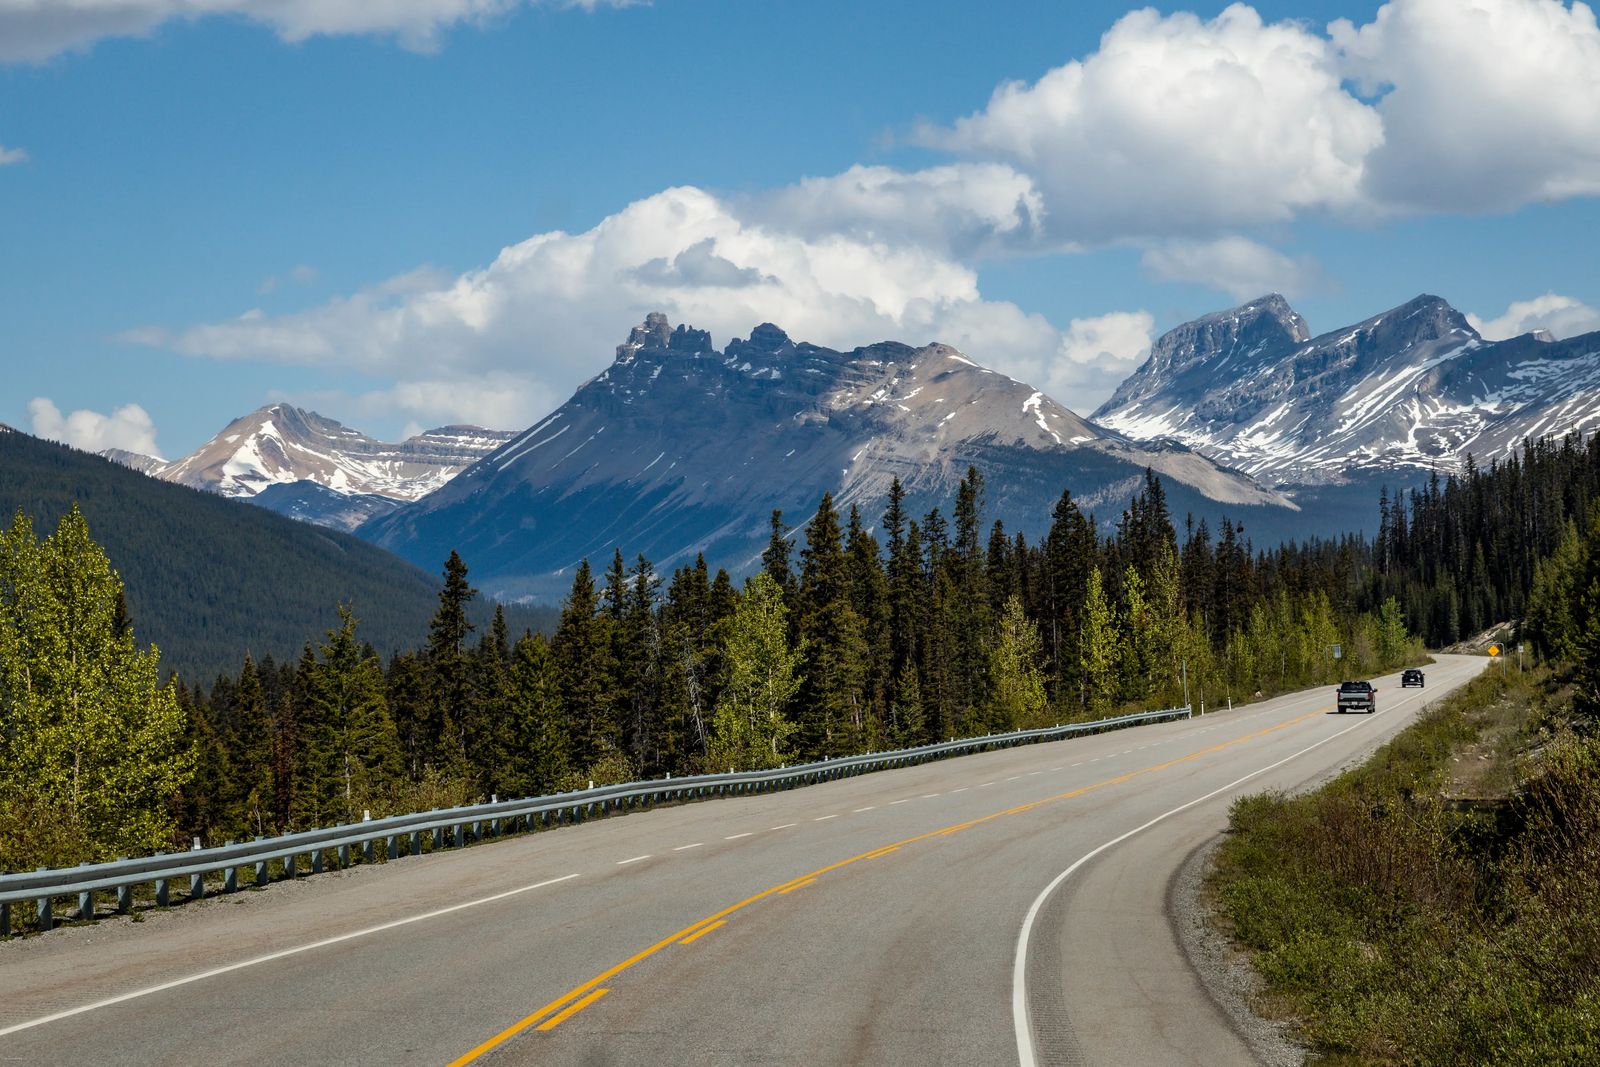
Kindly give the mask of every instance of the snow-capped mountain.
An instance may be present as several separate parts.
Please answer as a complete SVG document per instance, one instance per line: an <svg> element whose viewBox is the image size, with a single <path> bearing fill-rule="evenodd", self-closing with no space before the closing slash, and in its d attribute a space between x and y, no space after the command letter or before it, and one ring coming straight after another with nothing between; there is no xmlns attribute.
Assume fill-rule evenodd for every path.
<svg viewBox="0 0 1600 1067"><path fill-rule="evenodd" d="M393 444L376 441L331 419L285 404L272 404L235 420L194 453L146 471L157 478L256 502L286 514L347 530L400 503L419 499L450 480L476 460L500 447L516 434L467 426L444 426Z"/></svg>
<svg viewBox="0 0 1600 1067"><path fill-rule="evenodd" d="M1363 322L1315 337L1282 297L1274 294L1235 309L1205 316L1168 332L1156 342L1148 359L1093 416L1099 423L1139 440L1175 440L1267 483L1282 486L1325 486L1388 473L1404 479L1428 471L1456 470L1470 453L1480 463L1507 456L1526 438L1600 427L1600 332L1555 342L1544 332L1489 343L1446 301L1427 294Z"/></svg>
<svg viewBox="0 0 1600 1067"><path fill-rule="evenodd" d="M842 511L859 504L865 523L876 525L893 478L900 477L916 510L946 505L970 463L987 478L989 513L1034 536L1043 531L1063 487L1106 517L1119 513L1148 466L1163 475L1179 515L1185 506L1229 505L1235 514L1292 508L1287 499L1180 446L1142 446L1091 424L1026 384L976 365L950 346L883 343L843 352L794 341L770 323L716 351L708 334L652 315L618 348L612 366L582 386L566 404L432 494L368 524L360 533L409 558L436 561L442 548L458 547L474 568L474 578L495 595L552 597L565 591L571 567L586 556L602 566L615 546L669 569L704 552L712 565L747 571L767 541L769 509L782 508L791 524L804 523L824 491L832 491Z"/></svg>

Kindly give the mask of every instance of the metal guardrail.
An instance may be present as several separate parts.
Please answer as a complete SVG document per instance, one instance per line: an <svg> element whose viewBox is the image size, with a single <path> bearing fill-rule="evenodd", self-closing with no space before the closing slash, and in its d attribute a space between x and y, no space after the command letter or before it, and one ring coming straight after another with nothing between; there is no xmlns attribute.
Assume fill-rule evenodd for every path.
<svg viewBox="0 0 1600 1067"><path fill-rule="evenodd" d="M666 802L773 791L951 756L1189 717L1193 710L1187 706L1086 722L998 734L768 770L671 778L606 786L549 796L500 801L389 817L177 853L0 875L0 937L11 934L11 904L34 903L38 930L49 930L54 923L53 898L77 895L79 919L95 916L96 894L114 892L117 914L132 911L134 887L153 883L156 907L166 907L172 902L172 883L188 879L184 900L207 896L206 876L222 872L224 893L240 889L239 870L253 868L251 885L263 886L272 882L271 862L282 863L280 878L293 878L302 872L297 860L308 857L310 873L321 873L331 851L339 868L352 864L352 849L359 848L362 862L376 862L376 844L382 841L386 861L423 853L425 836L431 850L463 846L469 841L552 826Z"/></svg>

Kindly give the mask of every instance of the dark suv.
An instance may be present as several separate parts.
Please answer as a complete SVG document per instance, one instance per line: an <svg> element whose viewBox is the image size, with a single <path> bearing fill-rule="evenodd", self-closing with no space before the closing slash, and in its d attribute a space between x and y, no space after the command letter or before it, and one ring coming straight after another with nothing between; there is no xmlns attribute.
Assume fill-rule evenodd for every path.
<svg viewBox="0 0 1600 1067"><path fill-rule="evenodd" d="M1402 675L1401 684L1402 687L1424 687L1425 684L1424 673L1421 669L1415 668L1405 669Z"/></svg>

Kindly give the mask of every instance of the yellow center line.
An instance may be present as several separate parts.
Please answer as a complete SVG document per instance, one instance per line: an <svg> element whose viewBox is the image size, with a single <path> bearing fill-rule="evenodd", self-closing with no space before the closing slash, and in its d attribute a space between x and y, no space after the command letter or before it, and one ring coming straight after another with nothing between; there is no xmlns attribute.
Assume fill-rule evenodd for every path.
<svg viewBox="0 0 1600 1067"><path fill-rule="evenodd" d="M536 1028L541 1031L549 1031L590 1005L609 992L607 988L599 988L540 1025Z"/></svg>
<svg viewBox="0 0 1600 1067"><path fill-rule="evenodd" d="M1091 792L1171 768L1291 727L1308 719L1320 717L1325 713L1321 708L1267 728L1201 749L1180 757L959 824L930 831L832 863L752 895L658 941L561 996L452 1061L447 1067L463 1067L555 1012L561 1012L537 1027L545 1031L605 994L602 985L668 946L720 926L729 916L757 902L810 884L822 876L860 861L880 857L902 847L975 826L1006 816L1023 813L1048 803L1080 797Z"/></svg>
<svg viewBox="0 0 1600 1067"><path fill-rule="evenodd" d="M720 927L726 925L727 920L721 920L703 927L694 933L681 939L679 943L683 945L687 945Z"/></svg>
<svg viewBox="0 0 1600 1067"><path fill-rule="evenodd" d="M816 883L817 879L813 877L789 886L779 891L782 896L797 890Z"/></svg>

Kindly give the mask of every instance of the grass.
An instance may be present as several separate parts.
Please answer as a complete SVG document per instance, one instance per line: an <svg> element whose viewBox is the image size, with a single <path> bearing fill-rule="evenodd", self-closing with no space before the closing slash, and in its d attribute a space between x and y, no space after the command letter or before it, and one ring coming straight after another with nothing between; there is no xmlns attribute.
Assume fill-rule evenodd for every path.
<svg viewBox="0 0 1600 1067"><path fill-rule="evenodd" d="M1268 794L1239 800L1208 886L1222 923L1250 954L1266 989L1263 1011L1292 1019L1322 1064L1591 1064L1600 1062L1600 742L1571 719L1564 694L1548 672L1488 673L1431 710L1367 762L1313 793L1295 797Z"/></svg>

